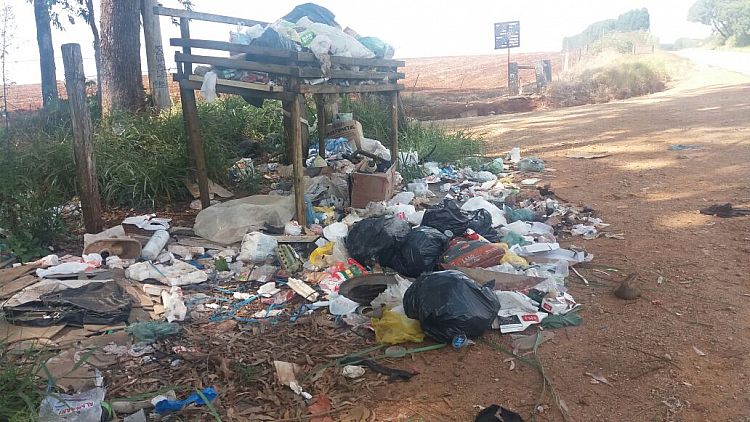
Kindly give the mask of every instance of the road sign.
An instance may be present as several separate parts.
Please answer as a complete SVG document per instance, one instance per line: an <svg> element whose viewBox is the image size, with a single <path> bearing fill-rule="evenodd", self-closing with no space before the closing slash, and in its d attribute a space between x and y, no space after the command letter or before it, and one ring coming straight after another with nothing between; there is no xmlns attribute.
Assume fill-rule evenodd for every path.
<svg viewBox="0 0 750 422"><path fill-rule="evenodd" d="M508 22L494 23L495 41L495 49L506 49L520 47L520 21L510 21Z"/></svg>

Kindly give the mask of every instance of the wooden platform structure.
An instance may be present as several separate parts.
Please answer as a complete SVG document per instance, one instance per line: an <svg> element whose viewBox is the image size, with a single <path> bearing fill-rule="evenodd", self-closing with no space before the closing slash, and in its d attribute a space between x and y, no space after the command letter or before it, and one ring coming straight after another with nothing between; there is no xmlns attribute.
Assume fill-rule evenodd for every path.
<svg viewBox="0 0 750 422"><path fill-rule="evenodd" d="M191 158L199 185L201 202L204 208L209 206L209 184L202 137L198 120L195 90L201 90L203 78L193 73L193 63L223 68L266 73L273 84L251 83L233 80L219 79L216 86L217 93L234 94L249 98L273 99L282 101L287 138L292 143L291 154L293 167L296 219L300 224L305 225L303 142L302 116L305 111L305 95L314 95L318 117L319 151L325 151L326 124L331 122L337 109L335 101L339 94L354 93L381 93L388 96L391 120L391 157L397 163L398 151L398 115L399 93L404 87L397 82L405 76L397 70L406 63L396 60L355 58L331 56L331 71L324 75L319 62L312 53L258 47L216 40L193 39L190 35L190 21L195 20L236 25L251 26L266 23L252 20L156 6L153 11L157 15L178 18L180 22L181 36L170 40L172 46L182 48L175 55L177 73L173 76L179 83L184 120L190 145ZM193 54L194 49L206 50L208 55Z"/></svg>

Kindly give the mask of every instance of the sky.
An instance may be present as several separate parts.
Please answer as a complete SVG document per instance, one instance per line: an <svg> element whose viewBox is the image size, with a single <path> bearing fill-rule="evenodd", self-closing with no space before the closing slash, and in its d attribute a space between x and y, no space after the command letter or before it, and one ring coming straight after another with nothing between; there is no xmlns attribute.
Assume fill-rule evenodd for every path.
<svg viewBox="0 0 750 422"><path fill-rule="evenodd" d="M521 47L512 52L560 51L563 37L579 33L592 22L612 18L631 9L647 7L651 15L651 31L663 43L669 43L680 37L703 38L711 32L707 26L688 22L686 18L689 8L695 0L534 0L518 1L496 0L385 0L371 1L349 0L319 0L317 3L331 10L342 27L350 26L361 35L377 36L395 47L397 58L470 55L477 54L506 54L494 50L493 23L516 20L521 22ZM14 11L17 29L9 53L9 79L16 84L36 83L40 80L33 8L26 0L4 0ZM277 0L271 2L261 2L245 0L192 0L196 11L233 16L269 22L275 21L303 1ZM64 79L59 47L65 43L81 43L86 75L95 76L92 36L89 27L79 20L74 26L65 21L65 31L53 29L58 79ZM196 38L228 41L231 25L204 23L191 24L192 37ZM170 59L174 51L167 39L179 36L179 30L166 18L162 18L162 29L168 68L175 66ZM177 7L177 0L160 0L165 7Z"/></svg>

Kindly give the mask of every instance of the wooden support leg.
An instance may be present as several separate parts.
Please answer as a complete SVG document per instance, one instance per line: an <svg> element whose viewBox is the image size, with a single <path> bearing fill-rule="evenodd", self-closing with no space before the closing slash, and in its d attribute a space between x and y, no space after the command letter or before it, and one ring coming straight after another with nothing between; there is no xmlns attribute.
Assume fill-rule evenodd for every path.
<svg viewBox="0 0 750 422"><path fill-rule="evenodd" d="M307 124L300 124L301 131L302 147L302 155L303 159L307 159L309 152L309 128ZM301 119L308 120L307 106L306 101L304 95L300 94L298 97L299 111Z"/></svg>
<svg viewBox="0 0 750 422"><path fill-rule="evenodd" d="M73 147L80 198L85 228L88 233L100 233L103 227L102 212L94 153L91 116L86 102L85 83L85 77L80 45L76 44L64 44L62 48L66 85L71 113L71 117L73 132Z"/></svg>
<svg viewBox="0 0 750 422"><path fill-rule="evenodd" d="M291 155L292 153L293 175L293 180L295 199L295 216L300 225L306 226L305 199L304 200L305 190L303 175L304 170L303 166L302 135L300 117L300 96L296 96L294 100L283 103L283 107L290 115L290 130L288 133L292 146Z"/></svg>
<svg viewBox="0 0 750 422"><path fill-rule="evenodd" d="M392 161L398 168L399 160L398 152L399 122L398 106L399 104L399 91L395 91L390 94L390 100L391 132L391 157Z"/></svg>
<svg viewBox="0 0 750 422"><path fill-rule="evenodd" d="M180 94L186 131L196 171L200 193L200 198L203 209L210 207L210 191L208 179L207 168L202 136L200 132L199 125L195 91L191 89L181 89Z"/></svg>
<svg viewBox="0 0 750 422"><path fill-rule="evenodd" d="M322 94L318 94L314 96L316 105L317 121L317 126L319 138L319 155L325 159L325 152L326 126L327 124L325 110L325 98Z"/></svg>

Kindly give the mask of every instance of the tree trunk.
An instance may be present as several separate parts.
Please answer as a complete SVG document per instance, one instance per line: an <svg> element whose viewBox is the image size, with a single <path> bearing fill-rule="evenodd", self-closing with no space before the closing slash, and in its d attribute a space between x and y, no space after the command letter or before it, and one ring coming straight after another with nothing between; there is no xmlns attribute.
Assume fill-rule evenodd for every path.
<svg viewBox="0 0 750 422"><path fill-rule="evenodd" d="M145 42L150 90L153 101L154 109L158 111L166 109L171 106L171 99L169 95L167 74L165 62L160 23L160 17L154 14L154 8L157 4L156 0L141 0L142 16L144 31L144 44Z"/></svg>
<svg viewBox="0 0 750 422"><path fill-rule="evenodd" d="M54 49L52 39L51 26L48 1L44 0L33 0L36 25L38 48L39 48L43 103L44 108L58 100L58 94L54 53Z"/></svg>
<svg viewBox="0 0 750 422"><path fill-rule="evenodd" d="M97 99L97 109L100 116L102 112L102 95L101 72L102 68L101 53L101 43L99 31L96 23L93 0L86 0L86 4L89 20L89 25L91 29L94 41L93 45L95 56L95 62L97 77L97 89L96 93Z"/></svg>
<svg viewBox="0 0 750 422"><path fill-rule="evenodd" d="M140 49L140 2L133 0L101 0L101 51L102 67L101 72L103 113L106 115L115 110L131 111L135 112L143 110L145 103L145 97L141 70Z"/></svg>

